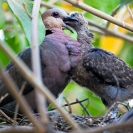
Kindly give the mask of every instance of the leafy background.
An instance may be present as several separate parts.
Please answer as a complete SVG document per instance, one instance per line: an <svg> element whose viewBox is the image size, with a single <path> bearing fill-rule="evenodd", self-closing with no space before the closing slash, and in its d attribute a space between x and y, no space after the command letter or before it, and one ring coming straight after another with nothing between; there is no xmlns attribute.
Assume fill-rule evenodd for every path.
<svg viewBox="0 0 133 133"><path fill-rule="evenodd" d="M6 1L0 1L0 39L8 43L8 44L16 53L16 54L23 50L25 48L29 46L31 41L30 37L31 33L31 22L29 17L25 11L23 3L24 5L25 3L27 9L29 13L31 13L33 2L34 1L24 0L8 0ZM122 39L111 36L104 35L94 32L95 37L93 40L93 45L97 47L100 47L107 50L112 52L118 56L126 62L129 66L133 67L133 45L129 42ZM87 89L79 86L75 83L72 81L66 88L63 93L69 101L73 102L77 98L80 100L84 99L88 97L89 99L88 101L84 102L84 104L88 109L91 114L91 115L96 116L102 115L106 112L106 108L105 107L102 103L100 99ZM133 24L133 21L130 16L127 10L123 5L132 0L127 1L121 0L101 0L103 1L95 0L80 0L85 3L89 5L110 15L111 15L112 11L120 4L122 6L115 16L117 18L128 23ZM37 33L38 37L39 45L42 42L45 35L45 28L43 24L41 18L41 14L48 8L44 6L41 6L38 24L38 30L39 32ZM83 10L76 8L65 2L60 0L59 2L55 0L54 1L50 0L44 0L44 2L50 3L54 3L55 5L65 9L65 10L72 11L84 12ZM85 13L85 17L90 19L103 26L106 26L106 21L99 18L89 13ZM132 33L124 29L112 24L110 24L108 28L122 33L132 36ZM0 48L0 61L3 66L7 66L6 65L10 60L2 51ZM74 105L72 109L73 113L84 114L84 112L80 105ZM76 38L76 33L72 35L71 35L75 40ZM130 8L132 9L132 4L130 4ZM66 33L70 34L69 32L65 31Z"/></svg>

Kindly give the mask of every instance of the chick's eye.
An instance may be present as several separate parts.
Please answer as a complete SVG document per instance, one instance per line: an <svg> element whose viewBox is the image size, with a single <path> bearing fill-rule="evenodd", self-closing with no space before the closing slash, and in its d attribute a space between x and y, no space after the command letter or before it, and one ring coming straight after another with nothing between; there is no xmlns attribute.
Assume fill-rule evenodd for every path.
<svg viewBox="0 0 133 133"><path fill-rule="evenodd" d="M75 17L75 14L70 15L73 17Z"/></svg>
<svg viewBox="0 0 133 133"><path fill-rule="evenodd" d="M53 12L52 15L53 17L58 18L60 17L58 12Z"/></svg>

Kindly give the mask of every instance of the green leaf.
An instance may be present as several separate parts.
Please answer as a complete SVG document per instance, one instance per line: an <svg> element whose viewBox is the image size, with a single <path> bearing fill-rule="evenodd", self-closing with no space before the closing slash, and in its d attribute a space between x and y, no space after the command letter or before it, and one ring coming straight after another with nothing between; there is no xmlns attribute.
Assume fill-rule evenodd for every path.
<svg viewBox="0 0 133 133"><path fill-rule="evenodd" d="M29 16L27 14L24 8L24 3L25 5L25 6L27 9L29 14L33 13L32 12L32 10L33 4L27 0L7 0L8 3L13 12L20 21L22 24L24 31L29 42L31 45L31 20ZM37 36L38 34L38 41L40 45L44 39L45 33L45 28L41 18L41 16L39 13L38 26L38 31Z"/></svg>
<svg viewBox="0 0 133 133"><path fill-rule="evenodd" d="M133 1L133 0L121 0L120 2L120 6L123 6Z"/></svg>
<svg viewBox="0 0 133 133"><path fill-rule="evenodd" d="M119 0L101 0L103 1L97 0L84 0L85 3L91 6L104 12L110 14L112 13L113 9L115 9L119 3Z"/></svg>

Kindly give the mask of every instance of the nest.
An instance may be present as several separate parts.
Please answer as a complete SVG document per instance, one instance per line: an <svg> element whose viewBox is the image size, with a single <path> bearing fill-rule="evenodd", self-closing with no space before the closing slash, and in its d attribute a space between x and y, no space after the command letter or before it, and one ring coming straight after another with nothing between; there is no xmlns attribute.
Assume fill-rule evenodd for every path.
<svg viewBox="0 0 133 133"><path fill-rule="evenodd" d="M81 106L83 107L84 111L88 111L87 110L83 105L82 102L87 100L89 99L85 99L81 101L80 102L77 98L76 102L75 102L68 104L63 105L63 107L68 106L69 106L69 111L67 111L68 115L76 122L80 129L84 131L84 132L105 133L132 133L133 131L133 126L132 122L133 116L133 109L129 109L125 114L120 114L116 105L118 104L114 104L103 117L93 117L89 115L89 112L87 112L88 116L86 116L74 114L71 111L71 105L76 104L82 104ZM28 119L26 116L22 116L22 118L19 118L13 119L9 117L1 110L0 111L0 123L1 121L0 131L5 132L17 132L15 133L21 132L25 132L23 133L30 132L37 132L33 125ZM48 111L47 114L49 119L49 123L46 128L47 128L47 132L76 132L72 130L72 128L64 118L63 115L62 117L58 111L59 110L53 109L52 111ZM41 123L41 119L39 115L40 114L33 114L33 117L35 117L37 122Z"/></svg>

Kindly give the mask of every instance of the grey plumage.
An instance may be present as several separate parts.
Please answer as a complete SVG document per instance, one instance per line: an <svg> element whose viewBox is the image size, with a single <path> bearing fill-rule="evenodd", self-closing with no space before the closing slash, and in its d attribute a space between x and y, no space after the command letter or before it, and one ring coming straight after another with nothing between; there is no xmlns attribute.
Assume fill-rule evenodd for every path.
<svg viewBox="0 0 133 133"><path fill-rule="evenodd" d="M98 48L94 48L92 44L91 43L92 37L93 39L93 34L91 33L90 32L88 28L88 24L84 17L79 13L73 13L63 21L67 24L72 27L77 31L77 39L78 41L81 45L81 51L82 51L80 55L81 59L77 67L72 69L71 72L72 79L78 83L80 85L84 86L88 88L101 98L104 104L109 107L110 106L116 101L123 101L133 97L133 70L128 66L120 59L114 55L114 54L102 49Z"/></svg>

